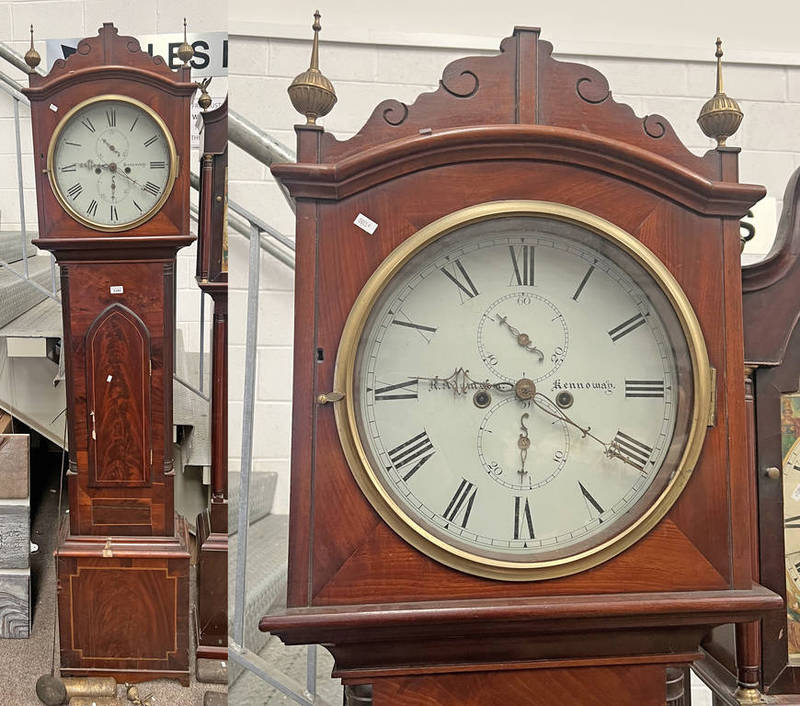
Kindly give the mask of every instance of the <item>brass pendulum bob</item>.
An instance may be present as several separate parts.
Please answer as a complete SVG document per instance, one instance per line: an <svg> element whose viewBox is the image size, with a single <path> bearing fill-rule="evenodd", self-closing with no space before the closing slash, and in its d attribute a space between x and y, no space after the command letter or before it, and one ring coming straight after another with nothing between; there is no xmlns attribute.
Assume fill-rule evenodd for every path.
<svg viewBox="0 0 800 706"><path fill-rule="evenodd" d="M41 676L37 681L35 689L37 696L41 702L47 706L59 706L67 701L67 693L64 683L58 678L50 674Z"/></svg>

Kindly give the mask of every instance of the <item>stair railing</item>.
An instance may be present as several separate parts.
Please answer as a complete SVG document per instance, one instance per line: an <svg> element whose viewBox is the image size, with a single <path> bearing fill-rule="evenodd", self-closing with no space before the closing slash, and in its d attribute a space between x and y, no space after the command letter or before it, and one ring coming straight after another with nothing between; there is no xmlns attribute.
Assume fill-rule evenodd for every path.
<svg viewBox="0 0 800 706"><path fill-rule="evenodd" d="M18 194L21 256L23 272L19 272L7 261L0 259L0 266L10 272L18 278L26 281L36 289L55 301L60 301L56 272L56 263L54 255L50 252L50 290L44 287L30 277L28 258L28 251L29 247L26 220L24 194L24 184L22 154L20 116L20 104L30 105L26 96L20 92L18 84L4 73L0 71L0 90L10 96L13 102L16 149L17 184ZM14 52L0 43L0 56L6 59L6 53L10 52L18 57Z"/></svg>

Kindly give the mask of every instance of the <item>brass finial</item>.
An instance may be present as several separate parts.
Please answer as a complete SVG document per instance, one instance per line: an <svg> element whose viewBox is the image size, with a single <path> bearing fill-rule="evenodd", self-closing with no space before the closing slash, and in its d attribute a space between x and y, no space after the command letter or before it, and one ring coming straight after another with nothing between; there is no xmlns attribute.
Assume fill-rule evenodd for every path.
<svg viewBox="0 0 800 706"><path fill-rule="evenodd" d="M722 68L721 59L723 55L721 39L718 37L716 41L717 74L716 81L716 94L705 103L698 118L698 123L705 134L717 141L717 147L725 147L726 139L735 133L741 124L743 114L736 100L728 97L723 91Z"/></svg>
<svg viewBox="0 0 800 706"><path fill-rule="evenodd" d="M288 89L290 100L297 111L306 116L308 124L316 124L316 119L329 113L337 101L336 94L332 84L319 70L319 40L318 36L321 29L320 21L321 16L318 10L314 13L315 20L312 26L314 33L312 53L309 69L295 77Z"/></svg>
<svg viewBox="0 0 800 706"><path fill-rule="evenodd" d="M30 68L30 73L34 73L41 60L41 57L34 47L33 33L34 29L31 23L30 30L30 34L31 38L29 50L25 53L24 59L26 63Z"/></svg>
<svg viewBox="0 0 800 706"><path fill-rule="evenodd" d="M206 111L213 101L207 91L207 88L213 77L208 77L200 81L199 85L201 93L198 99L198 103L202 110Z"/></svg>
<svg viewBox="0 0 800 706"><path fill-rule="evenodd" d="M185 17L183 21L184 33L184 37L183 42L178 49L177 54L178 57L182 62L184 66L191 60L194 55L193 47L187 42L187 23Z"/></svg>

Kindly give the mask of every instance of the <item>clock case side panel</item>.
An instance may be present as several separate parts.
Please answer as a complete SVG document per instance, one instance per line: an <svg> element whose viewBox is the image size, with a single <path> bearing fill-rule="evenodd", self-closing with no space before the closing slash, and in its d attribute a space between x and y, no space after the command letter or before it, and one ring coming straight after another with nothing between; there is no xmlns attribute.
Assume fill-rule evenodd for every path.
<svg viewBox="0 0 800 706"><path fill-rule="evenodd" d="M334 363L329 352L336 349L342 326L356 295L372 271L393 248L424 225L467 204L501 199L524 198L558 201L592 211L642 238L654 226L647 243L677 276L701 318L720 377L718 410L726 410L742 428L745 414L724 386L731 355L736 358L735 326L728 338L714 330L730 306L729 298L739 296L739 281L728 267L712 279L694 265L702 261L722 262L738 239L734 220L703 216L677 206L669 200L615 176L598 177L595 172L552 162L553 149L547 162L519 161L453 165L418 171L369 188L346 200L318 202L317 228L322 228L318 248L298 255L298 267L316 267L317 336L312 341L306 317L296 347L296 355L307 367L317 348L326 351L325 359L313 367L318 384L313 388L313 377L295 377L296 405L332 389ZM710 432L705 454L682 498L652 535L615 559L582 575L533 585L516 586L460 574L417 554L385 527L361 495L342 456L330 406L305 410L316 417L313 467L293 465L293 481L303 474L307 495L297 507L294 524L306 538L311 532L311 590L316 604L385 600L402 594L406 599L572 592L609 592L635 590L630 580L637 567L648 566L649 572L638 574L637 590L660 590L683 574L690 577L675 590L691 590L700 587L750 587L749 559L733 548L749 545L727 512L728 494L736 487L728 476L728 430L719 425ZM692 525L688 508L701 485L726 489L717 495L722 542L709 561L685 534L687 522L697 537L708 537L707 526ZM308 591L309 571L299 547L290 557L290 605L299 605ZM376 236L366 236L351 224L359 211L380 223ZM673 219L672 241L660 244L657 227L663 218ZM308 453L307 437L298 434L295 425L294 450L296 458ZM320 498L339 497L336 509ZM732 463L734 477L742 476L744 469ZM354 509L344 518L339 509L341 504ZM310 224L298 227L298 233L315 230ZM675 552L665 567L663 552ZM313 309L309 303L301 310L305 316Z"/></svg>

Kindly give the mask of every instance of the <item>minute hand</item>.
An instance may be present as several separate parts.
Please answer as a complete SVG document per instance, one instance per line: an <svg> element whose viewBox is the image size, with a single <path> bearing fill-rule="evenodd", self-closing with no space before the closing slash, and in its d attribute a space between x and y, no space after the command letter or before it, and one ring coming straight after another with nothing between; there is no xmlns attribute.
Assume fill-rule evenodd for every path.
<svg viewBox="0 0 800 706"><path fill-rule="evenodd" d="M549 415L569 424L578 429L581 433L583 438L588 437L599 443L604 449L605 456L609 458L617 458L623 462L636 468L642 470L633 461L620 452L613 442L607 443L591 433L591 426L583 427L574 421L550 399L545 395L537 391L532 400L535 406ZM548 406L541 404L540 400L547 402Z"/></svg>

